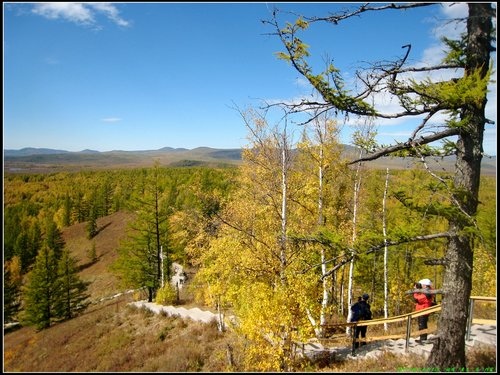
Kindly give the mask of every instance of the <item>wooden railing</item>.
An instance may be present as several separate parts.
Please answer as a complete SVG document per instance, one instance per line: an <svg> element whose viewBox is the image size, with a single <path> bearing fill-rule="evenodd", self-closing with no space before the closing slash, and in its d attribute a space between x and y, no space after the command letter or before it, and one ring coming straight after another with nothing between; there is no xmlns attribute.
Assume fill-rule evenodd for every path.
<svg viewBox="0 0 500 375"><path fill-rule="evenodd" d="M441 311L441 304L440 304L421 310L388 318L383 318L350 323L342 323L322 326L324 333L336 329L344 329L351 326L352 348L352 352L354 355L356 343L394 339L405 338L405 350L408 349L411 333L411 327L412 319L425 315ZM356 339L354 334L356 327L365 326L374 326L397 322L406 322L406 332L399 334L393 334L374 337L360 338ZM470 340L471 328L472 324L492 325L496 325L496 320L484 319L477 319L473 318L475 302L496 302L496 297L470 296L469 313L467 323L466 336L466 340ZM433 333L437 329L428 329L415 331L412 334L417 335L427 333Z"/></svg>
<svg viewBox="0 0 500 375"><path fill-rule="evenodd" d="M481 302L496 302L496 297L475 296L471 296L470 299L469 311L467 327L466 336L466 340L470 341L471 328L472 324L491 325L496 325L496 320L486 319L477 319L473 318L474 307L476 301Z"/></svg>

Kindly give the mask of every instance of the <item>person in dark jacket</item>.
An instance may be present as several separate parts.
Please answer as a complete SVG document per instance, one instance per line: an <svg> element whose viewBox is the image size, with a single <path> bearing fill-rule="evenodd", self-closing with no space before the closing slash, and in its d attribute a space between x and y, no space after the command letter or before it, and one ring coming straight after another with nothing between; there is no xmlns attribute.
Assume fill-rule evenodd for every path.
<svg viewBox="0 0 500 375"><path fill-rule="evenodd" d="M351 306L351 311L352 315L351 318L351 322L356 322L364 320L371 320L372 316L370 304L368 303L369 295L365 293L362 297L358 297L358 302L357 302ZM362 338L366 338L367 326L356 326L355 333L355 337L356 341L355 344L355 348L358 348L360 344L358 341L360 334ZM361 345L366 345L366 342L362 342Z"/></svg>
<svg viewBox="0 0 500 375"><path fill-rule="evenodd" d="M428 293L417 292L412 295L416 304L415 311L419 311L432 306L434 298L432 294ZM423 279L414 285L416 289L422 289L431 291L431 287L432 283L429 279ZM424 330L428 328L428 322L429 314L417 317L418 323L419 330ZM415 341L419 343L424 343L427 339L427 333L420 334L420 339Z"/></svg>

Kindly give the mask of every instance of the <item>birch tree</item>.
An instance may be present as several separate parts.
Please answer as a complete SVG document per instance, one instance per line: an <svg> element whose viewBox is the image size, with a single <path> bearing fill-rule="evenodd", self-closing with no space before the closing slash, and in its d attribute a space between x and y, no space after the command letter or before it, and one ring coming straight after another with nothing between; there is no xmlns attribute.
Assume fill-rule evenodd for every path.
<svg viewBox="0 0 500 375"><path fill-rule="evenodd" d="M347 322L350 322L352 312L350 308L354 302L353 299L354 275L354 268L357 253L354 251L357 238L358 211L362 178L362 161L359 161L356 165L354 181L352 208L352 232L350 245L351 257L349 264L347 300L347 309L348 311ZM359 158L361 158L368 150L373 148L374 142L374 137L376 133L373 127L373 123L368 119L366 123L360 125L353 135L353 143L359 147ZM346 327L346 333L350 335L350 327Z"/></svg>
<svg viewBox="0 0 500 375"><path fill-rule="evenodd" d="M303 132L303 137L297 149L298 153L296 169L298 174L297 179L301 181L300 189L302 193L298 209L302 223L301 234L296 233L295 241L300 241L307 244L307 250L320 255L314 261L318 263L316 268L310 269L304 272L314 272L322 286L317 298L321 301L319 309L308 309L307 313L310 321L318 337L324 335L323 326L328 323L327 318L339 304L335 295L339 285L336 271L342 270L332 259L344 258L342 252L338 251L339 247L332 241L328 242L327 237L335 237L338 242L345 238L348 231L349 210L347 204L348 181L350 181L350 175L346 173L345 161L342 157L342 148L337 137L341 128L326 113L305 126ZM310 222L306 227L305 222Z"/></svg>
<svg viewBox="0 0 500 375"><path fill-rule="evenodd" d="M383 199L383 223L384 249L384 268L383 266L384 272L384 318L388 318L388 249L387 242L386 211L386 207L387 195L389 179L389 168L386 168L386 175L384 192ZM387 323L384 323L384 329L387 330L388 328Z"/></svg>
<svg viewBox="0 0 500 375"><path fill-rule="evenodd" d="M290 233L296 232L302 221L309 221L297 215L297 204L300 194L294 169L294 157L291 151L292 139L285 126L269 125L264 115L255 111L241 113L249 131L249 146L243 150L243 164L234 196L218 216L222 224L217 237L212 240L208 248L201 255L201 268L195 277L195 284L203 287L206 300L232 309L238 320L237 330L247 339L246 362L245 368L249 370L268 371L287 371L293 368L297 349L294 343L310 336L313 332L304 312L316 296L317 276L301 274L304 268L303 258L308 256L301 247L295 246L289 239Z"/></svg>

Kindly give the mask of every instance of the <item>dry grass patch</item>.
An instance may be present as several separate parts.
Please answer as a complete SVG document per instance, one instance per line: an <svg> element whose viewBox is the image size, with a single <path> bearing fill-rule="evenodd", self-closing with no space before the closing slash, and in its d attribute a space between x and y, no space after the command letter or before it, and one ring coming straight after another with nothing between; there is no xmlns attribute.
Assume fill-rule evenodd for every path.
<svg viewBox="0 0 500 375"><path fill-rule="evenodd" d="M478 372L496 372L496 364L497 360L496 351L496 347L482 345L477 346L468 350L467 355L467 364L469 371Z"/></svg>
<svg viewBox="0 0 500 375"><path fill-rule="evenodd" d="M355 372L364 373L387 372L426 372L426 359L422 356L413 353L403 354L397 354L392 352L386 351L376 358L361 358L354 360L346 360L341 362L333 363L328 366L323 366L319 369L312 369L312 371L329 372ZM467 351L467 368L468 372L496 372L496 348L489 346L480 346L476 348L472 348Z"/></svg>
<svg viewBox="0 0 500 375"><path fill-rule="evenodd" d="M48 329L39 332L25 327L4 336L5 371L28 372L147 372L154 371L175 372L227 371L228 363L224 361L227 344L231 337L230 333L220 333L215 324L209 324L151 313L149 310L128 305L129 300L125 295L117 302L109 302L101 306L96 306L83 315L68 321L57 324Z"/></svg>

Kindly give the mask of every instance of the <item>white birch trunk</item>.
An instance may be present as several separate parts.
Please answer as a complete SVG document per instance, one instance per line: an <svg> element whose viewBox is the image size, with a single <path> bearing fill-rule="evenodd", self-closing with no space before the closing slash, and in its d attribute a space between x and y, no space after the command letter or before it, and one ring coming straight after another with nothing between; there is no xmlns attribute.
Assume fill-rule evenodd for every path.
<svg viewBox="0 0 500 375"><path fill-rule="evenodd" d="M359 191L361 184L361 177L360 173L361 163L358 163L357 167L354 187L353 210L353 221L352 244L354 244L357 236L357 212L359 195ZM348 313L347 322L349 322L351 318L351 311L350 307L353 303L353 288L354 266L355 261L353 257L350 263L349 271L348 284ZM346 333L350 335L350 327L346 327ZM360 153L360 159L363 153L362 150ZM354 255L354 253L351 254Z"/></svg>
<svg viewBox="0 0 500 375"><path fill-rule="evenodd" d="M287 157L286 149L287 145L286 134L286 129L282 137L282 148L281 152L282 164L282 197L281 220L281 251L280 255L281 265L281 281L284 282L285 280L284 270L285 270L287 260L286 257L286 237L287 215L287 164L286 155Z"/></svg>
<svg viewBox="0 0 500 375"><path fill-rule="evenodd" d="M384 247L384 318L388 319L388 249L387 244L386 221L386 203L388 187L389 175L389 167L386 170L386 177L384 193L383 200L383 225ZM384 330L387 331L388 327L387 323L384 323Z"/></svg>
<svg viewBox="0 0 500 375"><path fill-rule="evenodd" d="M160 255L161 267L161 286L163 289L164 285L164 261L163 250L163 246L160 246Z"/></svg>
<svg viewBox="0 0 500 375"><path fill-rule="evenodd" d="M321 144L320 147L318 179L319 188L318 201L318 224L320 227L323 226L323 185L324 163L324 157L323 144ZM329 299L328 282L327 277L322 277L323 294L322 299L320 315L320 327L323 327L326 322L326 310L328 306ZM325 276L327 272L326 259L324 246L321 249L321 270L322 276Z"/></svg>

